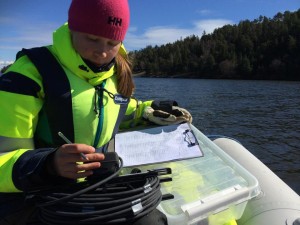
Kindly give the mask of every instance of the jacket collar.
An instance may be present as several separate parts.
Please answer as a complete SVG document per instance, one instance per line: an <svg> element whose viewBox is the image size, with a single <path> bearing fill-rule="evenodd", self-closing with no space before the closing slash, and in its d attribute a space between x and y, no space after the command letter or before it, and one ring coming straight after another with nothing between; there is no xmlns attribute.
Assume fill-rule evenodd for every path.
<svg viewBox="0 0 300 225"><path fill-rule="evenodd" d="M75 50L72 45L70 31L68 27L68 23L66 23L56 30L53 34L53 52L63 66L77 76L85 80L94 86L98 85L108 78L114 75L115 71L115 67L114 65L107 71L99 72L95 72L91 69L89 67ZM123 53L124 49L121 49L122 53Z"/></svg>

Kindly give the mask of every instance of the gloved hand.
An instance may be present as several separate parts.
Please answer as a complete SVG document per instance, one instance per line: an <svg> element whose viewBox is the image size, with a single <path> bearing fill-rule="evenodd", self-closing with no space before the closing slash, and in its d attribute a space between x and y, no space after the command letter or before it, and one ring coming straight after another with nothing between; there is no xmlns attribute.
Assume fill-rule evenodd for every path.
<svg viewBox="0 0 300 225"><path fill-rule="evenodd" d="M192 117L190 113L185 109L181 108L177 106L172 106L172 108L170 112L163 111L158 109L159 110L154 110L151 106L147 106L144 111L143 116L146 120L147 119L152 122L159 125L167 125L178 124L183 122L187 122L192 123Z"/></svg>

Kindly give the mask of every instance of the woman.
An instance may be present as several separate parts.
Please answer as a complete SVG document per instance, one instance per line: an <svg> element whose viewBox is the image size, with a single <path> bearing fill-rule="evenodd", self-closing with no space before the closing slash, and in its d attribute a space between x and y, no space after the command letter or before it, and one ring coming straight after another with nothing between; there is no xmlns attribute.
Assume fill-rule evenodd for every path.
<svg viewBox="0 0 300 225"><path fill-rule="evenodd" d="M191 121L191 116L185 109L176 108L180 115L172 115L158 109L174 109L171 102L160 103L151 101L140 102L132 98L134 87L129 60L122 42L129 26L129 9L127 0L73 0L69 9L68 22L53 33L53 45L45 47L21 51L17 56L17 60L0 78L0 188L0 224L18 224L30 215L24 202L24 197L22 193L41 187L75 181L93 174L93 170L101 167L101 163L109 141L114 137L119 127L124 128L141 124L146 119L159 124L179 123L185 121ZM68 139L70 143L57 134L60 132ZM160 215L156 218L162 217L161 224L165 224L165 218Z"/></svg>

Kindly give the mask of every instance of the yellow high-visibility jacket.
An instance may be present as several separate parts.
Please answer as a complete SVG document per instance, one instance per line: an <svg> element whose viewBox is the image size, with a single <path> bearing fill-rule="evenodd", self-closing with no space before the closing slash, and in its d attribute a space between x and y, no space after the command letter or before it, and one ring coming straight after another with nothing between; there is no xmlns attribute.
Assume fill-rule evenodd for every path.
<svg viewBox="0 0 300 225"><path fill-rule="evenodd" d="M0 78L0 194L11 193L19 193L41 185L51 185L60 179L51 179L50 175L45 173L44 167L47 156L65 142L56 135L59 130L75 143L84 143L98 148L105 145L110 141L120 124L118 120L122 104L126 104L125 115L126 120L120 126L133 126L142 122L142 115L145 106L151 105L152 101L139 102L133 98L127 100L117 93L116 69L114 65L107 71L94 73L72 47L69 26L65 24L53 33L53 45L46 47L56 59L64 73L58 76L48 77L46 82L38 69L26 54L20 56L17 60ZM122 54L127 54L123 46L119 49ZM46 67L49 62L45 58L44 62ZM56 70L52 70L54 75Z"/></svg>

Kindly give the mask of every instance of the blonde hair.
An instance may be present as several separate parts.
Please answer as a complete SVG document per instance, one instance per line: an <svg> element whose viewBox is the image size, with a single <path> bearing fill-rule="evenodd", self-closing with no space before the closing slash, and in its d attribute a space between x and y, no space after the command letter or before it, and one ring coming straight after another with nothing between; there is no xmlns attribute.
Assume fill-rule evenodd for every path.
<svg viewBox="0 0 300 225"><path fill-rule="evenodd" d="M118 53L116 57L117 77L117 81L118 85L117 89L119 93L126 97L131 97L134 91L135 86L133 81L132 74L132 70L131 68L132 64L127 54L125 55Z"/></svg>

